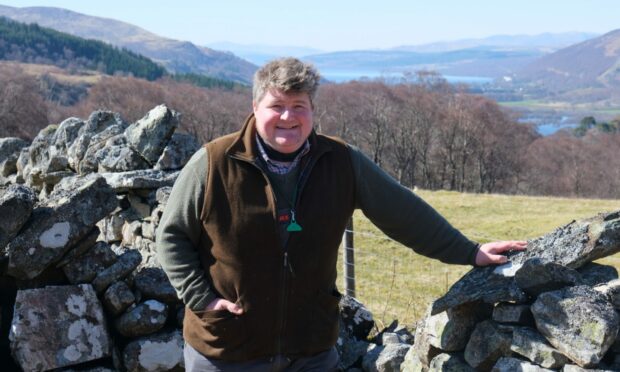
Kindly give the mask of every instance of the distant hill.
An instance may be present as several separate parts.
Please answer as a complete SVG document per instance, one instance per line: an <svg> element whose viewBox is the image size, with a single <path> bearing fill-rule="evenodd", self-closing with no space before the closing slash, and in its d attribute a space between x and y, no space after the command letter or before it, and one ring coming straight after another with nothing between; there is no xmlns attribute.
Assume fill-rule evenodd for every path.
<svg viewBox="0 0 620 372"><path fill-rule="evenodd" d="M532 89L536 89L549 94L590 95L591 97L609 95L610 92L616 93L620 92L620 29L605 34L601 36L557 51L534 61L517 72L514 78L515 84L523 84Z"/></svg>
<svg viewBox="0 0 620 372"><path fill-rule="evenodd" d="M230 53L217 51L209 48L197 46L189 42L170 39L156 35L136 26L116 20L86 15L60 8L46 7L31 7L17 8L0 5L0 16L4 16L20 22L33 23L81 37L103 41L132 51L143 55L159 63L171 72L176 73L186 73L203 74L223 79L246 83L250 82L256 66Z"/></svg>
<svg viewBox="0 0 620 372"><path fill-rule="evenodd" d="M507 50L538 50L546 52L550 52L599 36L599 34L582 32L565 32L563 33L544 33L536 35L495 35L484 38L475 38L431 43L427 44L402 46L391 49L394 50L420 52L443 52L482 47L492 47L496 49Z"/></svg>
<svg viewBox="0 0 620 372"><path fill-rule="evenodd" d="M34 24L25 24L0 17L0 59L22 62L41 63L63 67L82 68L100 71L107 74L114 74L118 72L129 73L136 77L152 80L162 77L165 73L165 69L145 57L127 50L123 50L104 43L100 41L84 39Z"/></svg>

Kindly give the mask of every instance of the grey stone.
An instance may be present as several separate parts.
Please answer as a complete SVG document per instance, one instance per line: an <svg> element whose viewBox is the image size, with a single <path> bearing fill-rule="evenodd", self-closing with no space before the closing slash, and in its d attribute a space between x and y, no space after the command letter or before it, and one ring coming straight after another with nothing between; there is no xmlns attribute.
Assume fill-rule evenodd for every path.
<svg viewBox="0 0 620 372"><path fill-rule="evenodd" d="M85 237L81 240L66 254L62 258L56 265L56 267L61 268L67 264L71 261L82 255L91 249L96 243L100 234L99 228L95 226Z"/></svg>
<svg viewBox="0 0 620 372"><path fill-rule="evenodd" d="M620 327L620 320L612 305L606 299L603 295L586 286L578 286L541 294L531 308L539 331L555 348L582 367L591 367L599 363L602 358L614 341Z"/></svg>
<svg viewBox="0 0 620 372"><path fill-rule="evenodd" d="M0 251L16 236L20 230L26 223L30 217L36 201L36 196L33 190L25 186L19 185L12 185L0 193Z"/></svg>
<svg viewBox="0 0 620 372"><path fill-rule="evenodd" d="M118 257L118 260L113 264L97 274L97 275L92 282L94 288L99 293L105 290L112 283L123 278L132 272L140 264L142 257L138 251L134 250L129 250Z"/></svg>
<svg viewBox="0 0 620 372"><path fill-rule="evenodd" d="M600 284L606 283L618 278L618 272L616 268L612 266L599 264L600 263L591 262L581 267L577 270L581 275L583 279L584 284L592 287L596 286Z"/></svg>
<svg viewBox="0 0 620 372"><path fill-rule="evenodd" d="M133 247L139 251L142 255L142 261L139 268L148 267L161 268L161 265L158 260L156 253L156 247L155 242L145 238L139 236L135 239Z"/></svg>
<svg viewBox="0 0 620 372"><path fill-rule="evenodd" d="M554 371L530 363L526 361L517 358L507 357L501 357L493 367L492 372L512 372L516 371L529 372L533 372Z"/></svg>
<svg viewBox="0 0 620 372"><path fill-rule="evenodd" d="M355 366L357 367L361 365L362 360L370 345L368 342L359 340L345 336L343 338L341 329L341 335L338 340L336 346L340 358L339 363L340 369L347 370Z"/></svg>
<svg viewBox="0 0 620 372"><path fill-rule="evenodd" d="M18 291L16 299L15 310L10 336L12 354L23 370L29 371L53 369L77 364L109 356L111 340L106 328L103 311L94 291L90 285L79 285L75 286L49 286L44 288Z"/></svg>
<svg viewBox="0 0 620 372"><path fill-rule="evenodd" d="M409 350L410 346L406 344L390 344L379 346L371 344L368 349L366 354L363 358L362 363L362 370L370 372L395 372L400 371L400 367L404 360L405 356Z"/></svg>
<svg viewBox="0 0 620 372"><path fill-rule="evenodd" d="M123 135L124 126L116 125L112 125L101 132L90 137L89 145L84 154L82 159L79 163L78 170L79 174L85 174L98 171L99 164L108 153L104 151L107 147L125 143L126 141Z"/></svg>
<svg viewBox="0 0 620 372"><path fill-rule="evenodd" d="M53 142L54 135L58 125L49 125L42 129L33 140L28 151L28 165L33 168L43 168L50 158L50 147Z"/></svg>
<svg viewBox="0 0 620 372"><path fill-rule="evenodd" d="M79 130L78 135L87 134L94 135L103 131L111 126L115 126L126 127L126 123L121 119L119 114L114 112L102 110L99 110L92 112L87 121Z"/></svg>
<svg viewBox="0 0 620 372"><path fill-rule="evenodd" d="M155 230L155 226L149 221L146 221L142 222L141 230L143 238L153 241L155 240L156 235Z"/></svg>
<svg viewBox="0 0 620 372"><path fill-rule="evenodd" d="M123 281L118 281L109 286L104 293L103 299L103 303L106 309L113 315L118 315L125 311L130 306L135 303L135 296L127 284Z"/></svg>
<svg viewBox="0 0 620 372"><path fill-rule="evenodd" d="M587 219L575 221L539 238L528 242L527 249L509 255L509 263L496 267L475 268L454 284L446 294L434 302L432 313L435 314L457 305L481 299L488 303L507 302L523 302L527 300L524 294L514 282L514 273L530 258L539 257L543 263L551 262L576 269L593 260L613 254L620 250L620 210L612 213L601 214Z"/></svg>
<svg viewBox="0 0 620 372"><path fill-rule="evenodd" d="M428 371L431 372L475 372L475 369L469 366L461 354L454 354L442 353L433 358L430 363Z"/></svg>
<svg viewBox="0 0 620 372"><path fill-rule="evenodd" d="M117 193L124 192L135 189L155 189L166 186L172 186L178 176L179 172L180 171L170 172L155 170L138 170L134 171L113 173L101 173L108 183Z"/></svg>
<svg viewBox="0 0 620 372"><path fill-rule="evenodd" d="M167 202L171 192L172 188L172 187L168 186L166 187L162 187L157 189L156 194L156 199L157 203L165 205Z"/></svg>
<svg viewBox="0 0 620 372"><path fill-rule="evenodd" d="M137 151L151 164L156 164L164 149L178 125L180 115L176 112L169 109L164 105L159 105L147 113L144 117L128 127L125 132L129 145Z"/></svg>
<svg viewBox="0 0 620 372"><path fill-rule="evenodd" d="M415 354L410 357L411 365L422 368L427 369L430 362L434 357L443 351L431 345L429 337L425 337L426 333L425 324L426 326L426 320L421 320L416 323L416 329L414 339L414 343L409 352Z"/></svg>
<svg viewBox="0 0 620 372"><path fill-rule="evenodd" d="M397 344L401 343L400 337L396 333L390 332L386 332L381 335L380 345L393 344Z"/></svg>
<svg viewBox="0 0 620 372"><path fill-rule="evenodd" d="M339 303L340 312L343 328L347 334L356 339L361 340L366 340L370 332L375 325L371 312L361 303L353 297L345 295L343 295Z"/></svg>
<svg viewBox="0 0 620 372"><path fill-rule="evenodd" d="M437 314L427 316L420 334L415 337L423 337L428 339L429 344L444 351L459 351L464 349L477 323L490 316L492 309L490 305L479 302L465 304L451 308L444 312Z"/></svg>
<svg viewBox="0 0 620 372"><path fill-rule="evenodd" d="M419 358L416 351L411 346L406 354L404 359L399 369L403 372L425 372L429 370L428 365L423 363Z"/></svg>
<svg viewBox="0 0 620 372"><path fill-rule="evenodd" d="M615 279L607 283L600 285L594 288L594 289L603 294L607 297L608 301L613 305L616 310L620 310L620 279Z"/></svg>
<svg viewBox="0 0 620 372"><path fill-rule="evenodd" d="M578 285L583 283L582 277L576 270L551 262L544 263L540 258L532 258L527 260L515 274L515 281L520 288L528 294L535 297L542 293L559 289L568 286Z"/></svg>
<svg viewBox="0 0 620 372"><path fill-rule="evenodd" d="M138 339L131 342L126 346L123 352L123 360L128 372L157 371L184 371L183 348L184 342L180 331L176 330L171 332L154 335Z"/></svg>
<svg viewBox="0 0 620 372"><path fill-rule="evenodd" d="M78 118L70 117L61 122L58 127L54 135L53 141L53 145L62 153L66 155L68 150L73 143L77 138L79 134L80 129L85 125L85 122Z"/></svg>
<svg viewBox="0 0 620 372"><path fill-rule="evenodd" d="M84 177L72 177L70 182L72 189L55 188L48 200L36 207L27 225L16 238L7 245L9 256L8 274L20 279L32 279L42 272L46 268L61 259L65 253L88 234L99 220L116 208L117 202L115 194L102 178L96 175Z"/></svg>
<svg viewBox="0 0 620 372"><path fill-rule="evenodd" d="M122 237L122 244L126 246L134 246L135 241L137 237L141 236L142 230L142 222L138 220L134 221L126 222L123 224L121 231Z"/></svg>
<svg viewBox="0 0 620 372"><path fill-rule="evenodd" d="M108 243L121 242L122 240L122 228L126 221L119 213L112 213L97 223L100 233L99 239Z"/></svg>
<svg viewBox="0 0 620 372"><path fill-rule="evenodd" d="M154 299L169 304L174 304L179 302L175 289L172 286L166 274L161 268L148 267L138 270L133 279L135 289L141 293L143 299Z"/></svg>
<svg viewBox="0 0 620 372"><path fill-rule="evenodd" d="M98 242L84 254L72 260L63 266L63 271L71 284L86 283L91 283L97 274L113 264L117 261L117 256L111 249L109 244L105 242Z"/></svg>
<svg viewBox="0 0 620 372"><path fill-rule="evenodd" d="M493 320L499 323L506 323L524 325L534 325L534 320L530 310L530 305L520 304L505 303L501 303L497 304L493 310L492 319Z"/></svg>
<svg viewBox="0 0 620 372"><path fill-rule="evenodd" d="M182 168L188 161L195 152L199 150L201 145L194 136L187 134L174 133L154 167L154 169L163 170L177 170Z"/></svg>
<svg viewBox="0 0 620 372"><path fill-rule="evenodd" d="M136 212L140 217L142 219L150 216L151 212L151 208L148 202L147 202L141 197L137 195L130 193L128 196L128 200L131 206Z"/></svg>
<svg viewBox="0 0 620 372"><path fill-rule="evenodd" d="M506 356L510 356L511 337L510 333L502 332L494 322L487 320L478 324L472 334L465 349L464 357L469 365L478 370L490 370L495 364L499 358Z"/></svg>
<svg viewBox="0 0 620 372"><path fill-rule="evenodd" d="M69 167L76 172L79 170L79 165L85 155L91 140L92 134L87 133L83 133L78 136L72 143L67 150L67 159Z"/></svg>
<svg viewBox="0 0 620 372"><path fill-rule="evenodd" d="M130 309L119 317L115 322L115 327L118 332L124 336L129 337L138 337L154 333L161 329L165 325L168 309L167 305L156 300L148 300Z"/></svg>
<svg viewBox="0 0 620 372"><path fill-rule="evenodd" d="M568 358L561 353L555 348L551 346L543 336L534 329L522 327L517 327L513 331L511 350L516 353L526 358L530 361L536 364L546 368L556 369L561 367L570 362Z"/></svg>
<svg viewBox="0 0 620 372"><path fill-rule="evenodd" d="M150 168L150 165L141 156L138 152L125 145L116 145L112 146L107 146L97 151L95 157L98 161L98 172L122 172Z"/></svg>
<svg viewBox="0 0 620 372"><path fill-rule="evenodd" d="M12 137L5 138L0 138L0 176L5 177L17 172L17 162L22 150L23 149L28 147L29 143L23 139Z"/></svg>

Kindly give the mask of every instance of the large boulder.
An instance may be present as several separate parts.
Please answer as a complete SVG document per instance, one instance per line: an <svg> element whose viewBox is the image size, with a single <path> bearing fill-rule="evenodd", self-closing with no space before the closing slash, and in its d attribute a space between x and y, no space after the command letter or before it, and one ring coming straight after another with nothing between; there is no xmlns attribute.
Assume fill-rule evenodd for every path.
<svg viewBox="0 0 620 372"><path fill-rule="evenodd" d="M171 110L164 105L160 105L151 110L144 117L128 127L125 132L129 145L144 157L151 165L155 165L160 157L178 125L180 116L177 112Z"/></svg>
<svg viewBox="0 0 620 372"><path fill-rule="evenodd" d="M11 349L15 359L25 371L41 371L73 365L109 356L111 351L111 338L107 331L103 310L95 292L90 285L77 285L75 286L49 286L44 288L18 291L10 335Z"/></svg>
<svg viewBox="0 0 620 372"><path fill-rule="evenodd" d="M586 286L578 286L541 294L531 308L538 330L555 348L582 367L591 367L599 363L616 338L620 327L620 318L613 307L602 294Z"/></svg>
<svg viewBox="0 0 620 372"><path fill-rule="evenodd" d="M6 246L9 256L8 274L20 279L33 279L49 266L62 258L65 253L89 233L98 221L114 210L117 206L117 199L115 194L102 177L94 174L84 177L74 177L70 179L66 179L55 188L48 200L38 205L34 210L30 219L19 235Z"/></svg>

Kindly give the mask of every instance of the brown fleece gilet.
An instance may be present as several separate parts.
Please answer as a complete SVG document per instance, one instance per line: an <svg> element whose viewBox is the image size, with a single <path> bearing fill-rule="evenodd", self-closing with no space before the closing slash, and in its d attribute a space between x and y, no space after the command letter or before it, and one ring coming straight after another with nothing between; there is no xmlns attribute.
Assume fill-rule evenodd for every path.
<svg viewBox="0 0 620 372"><path fill-rule="evenodd" d="M341 141L312 133L310 137L311 150L302 160L300 173L309 175L300 190L296 211L297 222L304 228L299 232L292 232L285 247L279 238L274 194L267 177L258 166L255 139L254 119L251 115L241 131L215 140L207 145L209 164L203 209L201 215L204 230L199 251L202 263L211 278L213 290L220 296L241 306L245 312L240 317L222 310L197 313L186 308L184 324L184 337L189 344L207 357L232 361L242 361L281 354L292 357L312 355L330 348L336 343L338 332L338 295L335 289L338 249L346 224L354 209L355 199L355 182L349 151Z"/></svg>

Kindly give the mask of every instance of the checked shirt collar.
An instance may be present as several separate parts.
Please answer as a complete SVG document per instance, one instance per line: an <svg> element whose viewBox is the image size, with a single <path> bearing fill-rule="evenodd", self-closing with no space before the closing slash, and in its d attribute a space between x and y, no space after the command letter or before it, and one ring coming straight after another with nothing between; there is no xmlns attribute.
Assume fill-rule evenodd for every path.
<svg viewBox="0 0 620 372"><path fill-rule="evenodd" d="M310 144L308 140L305 141L304 147L302 151L295 157L293 161L289 162L283 162L270 159L256 133L256 139L257 146L262 158L265 162L269 171L278 174L282 175L287 173L298 165L302 157L308 153L310 149Z"/></svg>

